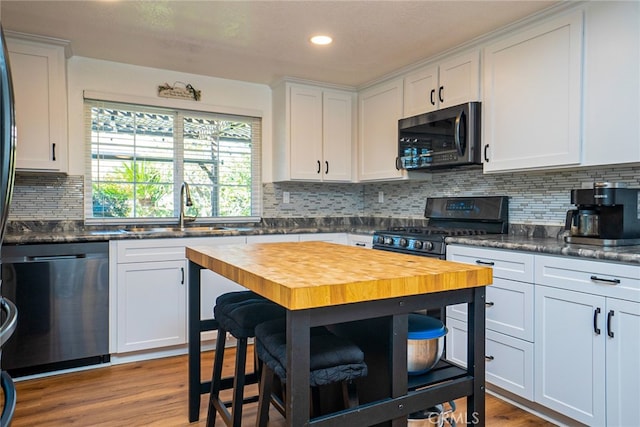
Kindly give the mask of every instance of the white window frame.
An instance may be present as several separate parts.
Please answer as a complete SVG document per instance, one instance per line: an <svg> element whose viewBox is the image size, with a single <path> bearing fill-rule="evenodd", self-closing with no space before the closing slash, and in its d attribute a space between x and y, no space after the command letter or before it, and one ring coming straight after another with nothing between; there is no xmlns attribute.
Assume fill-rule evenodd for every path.
<svg viewBox="0 0 640 427"><path fill-rule="evenodd" d="M198 218L195 222L206 223L224 223L257 222L261 220L262 205L261 156L262 142L262 112L255 110L243 109L215 106L204 104L193 105L191 101L156 99L136 96L88 91L84 91L83 96L85 100L110 103L129 104L136 106L174 110L178 110L187 114L209 114L243 116L256 119L252 132L252 216L230 217L208 217ZM91 141L90 122L90 107L86 102L83 108L84 114L85 154L85 192L84 215L86 224L171 224L177 221L176 217L150 218L93 218L92 181ZM179 198L179 194L174 193L174 198ZM180 178L174 175L174 179Z"/></svg>

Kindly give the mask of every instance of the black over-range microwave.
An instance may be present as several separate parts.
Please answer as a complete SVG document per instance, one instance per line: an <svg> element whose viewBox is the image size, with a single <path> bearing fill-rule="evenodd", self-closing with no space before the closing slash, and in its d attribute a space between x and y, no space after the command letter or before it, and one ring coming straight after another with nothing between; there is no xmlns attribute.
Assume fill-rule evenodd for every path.
<svg viewBox="0 0 640 427"><path fill-rule="evenodd" d="M471 102L399 120L398 127L398 148L397 167L409 170L428 170L448 168L466 165L481 165L481 138L480 133L481 111L479 102Z"/></svg>

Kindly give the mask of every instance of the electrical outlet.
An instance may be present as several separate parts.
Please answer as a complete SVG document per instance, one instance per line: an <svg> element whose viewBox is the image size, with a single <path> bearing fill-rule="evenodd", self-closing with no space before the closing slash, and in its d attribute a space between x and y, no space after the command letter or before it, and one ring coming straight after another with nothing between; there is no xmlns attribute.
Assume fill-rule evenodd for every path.
<svg viewBox="0 0 640 427"><path fill-rule="evenodd" d="M383 191L379 191L378 194L378 203L383 203L384 201L384 193Z"/></svg>
<svg viewBox="0 0 640 427"><path fill-rule="evenodd" d="M290 192L286 191L284 191L283 194L283 204L289 204L290 202Z"/></svg>

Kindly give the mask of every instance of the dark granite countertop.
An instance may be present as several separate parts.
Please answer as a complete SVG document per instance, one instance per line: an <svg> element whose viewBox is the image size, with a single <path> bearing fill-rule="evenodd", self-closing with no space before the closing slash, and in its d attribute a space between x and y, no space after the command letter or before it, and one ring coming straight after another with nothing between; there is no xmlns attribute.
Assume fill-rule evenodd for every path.
<svg viewBox="0 0 640 427"><path fill-rule="evenodd" d="M171 229L172 225L146 225L154 231L134 232L124 232L124 226L85 226L80 222L56 222L12 223L4 237L4 244L33 244L87 242L132 239L203 237L274 234L348 233L368 234L397 225L407 225L407 221L411 221L411 225L424 225L423 221L419 219L414 220L385 218L357 217L321 218L264 218L258 223L222 224L208 225L223 227L223 229L207 230L207 224L192 224L184 230ZM534 226L519 224L511 224L509 234L501 235L467 236L446 237L448 243L499 249L516 250L544 254L576 257L640 265L640 246L602 247L587 245L567 244L562 240L561 227Z"/></svg>
<svg viewBox="0 0 640 427"><path fill-rule="evenodd" d="M4 237L3 244L8 245L60 243L75 243L119 240L200 237L236 236L243 235L337 233L344 232L362 234L372 234L378 227L361 223L357 223L335 221L327 223L308 221L286 221L281 223L205 225L200 224L186 227L182 229L169 225L158 224L136 227L132 232L130 227L119 226L92 226L86 227L76 224L29 224L29 226L16 226L9 228Z"/></svg>
<svg viewBox="0 0 640 427"><path fill-rule="evenodd" d="M541 238L515 235L487 235L485 236L465 236L447 237L446 243L489 248L515 250L531 252L542 254L567 256L634 264L640 265L640 246L603 247L590 245L567 244L561 239L546 237Z"/></svg>

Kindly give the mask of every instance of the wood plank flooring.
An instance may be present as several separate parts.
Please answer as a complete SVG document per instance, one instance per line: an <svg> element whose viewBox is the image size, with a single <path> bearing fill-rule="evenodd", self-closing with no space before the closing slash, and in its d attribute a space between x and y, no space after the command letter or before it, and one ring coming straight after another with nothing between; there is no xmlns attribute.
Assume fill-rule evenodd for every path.
<svg viewBox="0 0 640 427"><path fill-rule="evenodd" d="M200 421L189 424L188 420L187 385L187 356L178 356L167 358L112 366L17 382L17 405L12 427L99 426L103 427L140 426L206 426L206 395L202 395ZM486 425L491 426L549 426L553 425L520 409L491 396L487 396L487 412ZM254 426L257 403L244 406L243 425ZM202 355L203 378L210 376L213 354L209 352ZM281 427L285 424L279 413L272 408L269 427ZM229 356L225 362L225 370L232 373L233 351L226 351ZM457 402L460 412L465 412L465 403L463 399ZM255 388L250 388L248 392L255 393Z"/></svg>

